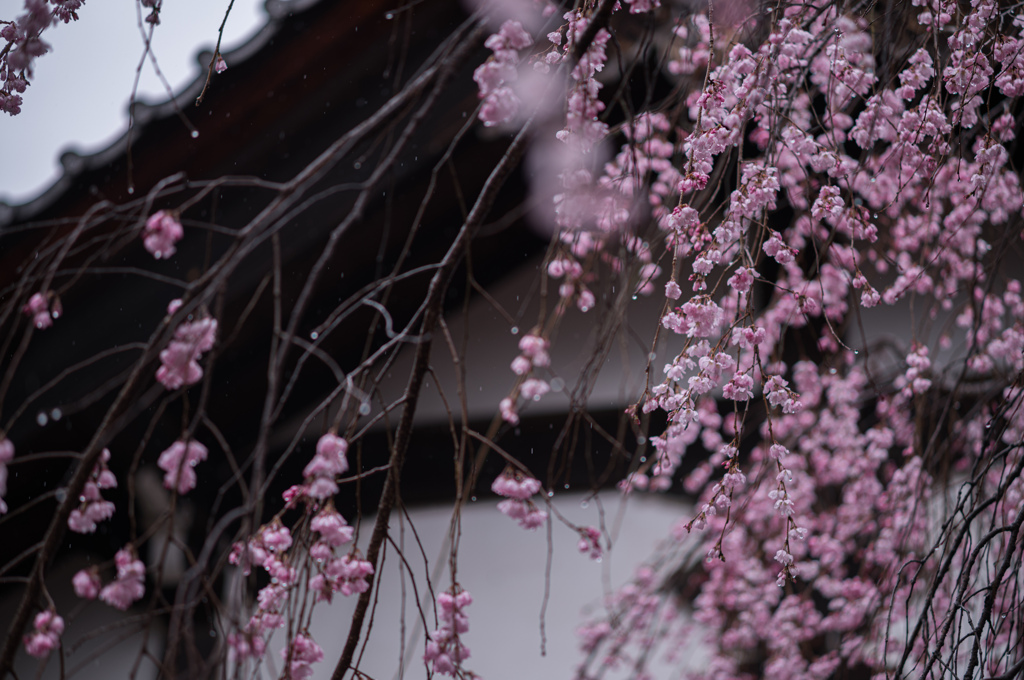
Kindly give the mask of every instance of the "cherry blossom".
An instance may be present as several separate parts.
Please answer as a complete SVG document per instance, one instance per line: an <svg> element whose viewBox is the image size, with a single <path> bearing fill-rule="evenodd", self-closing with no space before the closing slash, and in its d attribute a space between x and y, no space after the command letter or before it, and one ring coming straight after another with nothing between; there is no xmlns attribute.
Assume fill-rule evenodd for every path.
<svg viewBox="0 0 1024 680"><path fill-rule="evenodd" d="M159 468L165 471L163 482L165 488L173 490L180 494L185 494L194 489L197 483L195 468L198 463L206 460L208 451L206 447L193 439L186 440L178 440L160 454L157 464Z"/></svg>
<svg viewBox="0 0 1024 680"><path fill-rule="evenodd" d="M519 51L530 46L534 42L520 22L509 19L502 24L499 31L488 38L485 44L487 48L493 51L493 55L473 73L479 88L479 95L483 102L477 117L487 126L494 126L509 122L516 117L522 105L520 98L510 85L518 79L517 66L520 60Z"/></svg>
<svg viewBox="0 0 1024 680"><path fill-rule="evenodd" d="M193 321L187 321L180 324L167 348L160 352L161 365L156 373L156 379L169 390L173 390L196 383L203 377L203 371L197 362L202 355L211 350L216 340L217 328L217 320L207 317ZM168 314L172 314L181 304L181 300L175 300L168 306Z"/></svg>
<svg viewBox="0 0 1024 680"><path fill-rule="evenodd" d="M40 330L47 329L53 325L53 320L60 317L62 313L62 307L59 300L53 297L52 293L35 293L22 308L22 313L31 318L34 326Z"/></svg>
<svg viewBox="0 0 1024 680"><path fill-rule="evenodd" d="M288 665L288 677L294 680L305 680L313 675L312 664L318 663L323 660L324 652L308 634L299 634L294 637L289 645L281 650L282 657Z"/></svg>
<svg viewBox="0 0 1024 680"><path fill-rule="evenodd" d="M4 498L7 492L7 482L9 474L7 464L13 460L15 452L14 444L0 431L0 515L4 514L9 510Z"/></svg>
<svg viewBox="0 0 1024 680"><path fill-rule="evenodd" d="M339 491L334 478L347 471L349 466L346 456L348 445L347 441L330 431L318 440L314 457L306 466L303 473L306 483L303 491L312 498L323 500L329 498Z"/></svg>
<svg viewBox="0 0 1024 680"><path fill-rule="evenodd" d="M86 599L96 599L100 593L101 583L98 572L95 568L79 570L73 577L72 582L76 595L81 598Z"/></svg>
<svg viewBox="0 0 1024 680"><path fill-rule="evenodd" d="M144 563L137 558L133 547L129 545L125 548L119 550L115 556L115 563L117 570L117 579L104 587L99 593L99 597L103 602L123 611L128 609L132 603L142 598L145 593L144 581L146 569Z"/></svg>
<svg viewBox="0 0 1024 680"><path fill-rule="evenodd" d="M102 497L101 490L115 488L117 484L116 476L106 467L112 455L108 449L103 449L99 460L85 485L80 501L79 507L72 510L68 520L68 527L77 533L92 533L96 531L98 523L106 520L113 516L115 505Z"/></svg>
<svg viewBox="0 0 1024 680"><path fill-rule="evenodd" d="M461 636L469 631L469 620L464 611L472 602L472 597L469 592L454 585L448 592L439 593L436 599L439 627L430 634L424 654L424 661L434 673L455 677L461 668L462 662L470 657L470 650L462 641Z"/></svg>
<svg viewBox="0 0 1024 680"><path fill-rule="evenodd" d="M34 620L34 628L31 634L25 636L24 641L26 650L32 657L45 658L54 649L60 645L60 637L64 630L64 620L54 612L49 610L38 613Z"/></svg>
<svg viewBox="0 0 1024 680"><path fill-rule="evenodd" d="M145 249L157 259L167 259L174 255L176 251L175 244L185 235L177 214L162 209L149 217L146 222L142 233Z"/></svg>

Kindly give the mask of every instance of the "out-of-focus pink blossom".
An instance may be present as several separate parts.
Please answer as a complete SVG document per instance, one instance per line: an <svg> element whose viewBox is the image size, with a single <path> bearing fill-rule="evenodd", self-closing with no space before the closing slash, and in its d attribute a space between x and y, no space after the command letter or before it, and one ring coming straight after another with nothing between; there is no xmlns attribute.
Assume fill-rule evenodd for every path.
<svg viewBox="0 0 1024 680"><path fill-rule="evenodd" d="M132 603L142 598L145 593L144 581L145 575L145 566L135 555L134 548L130 546L118 551L114 558L117 569L117 579L106 586L99 592L99 598L107 604L123 611L127 610Z"/></svg>
<svg viewBox="0 0 1024 680"><path fill-rule="evenodd" d="M281 650L282 657L288 664L289 671L287 676L293 680L305 680L313 674L312 664L322 661L324 656L323 651L308 634L300 634L292 640L291 644Z"/></svg>
<svg viewBox="0 0 1024 680"><path fill-rule="evenodd" d="M184 233L182 226L176 213L170 211L160 210L149 217L143 229L144 248L157 259L165 259L174 255L176 251L175 244L183 237Z"/></svg>
<svg viewBox="0 0 1024 680"><path fill-rule="evenodd" d="M603 551L600 543L601 533L596 527L586 527L579 530L580 538L577 545L579 552L586 554L593 560L600 561Z"/></svg>
<svg viewBox="0 0 1024 680"><path fill-rule="evenodd" d="M54 309L51 311L49 295L37 292L31 296L27 304L22 307L22 313L27 316L31 317L33 325L38 329L42 330L53 326L53 319L58 317L60 314L59 306L55 305Z"/></svg>
<svg viewBox="0 0 1024 680"><path fill-rule="evenodd" d="M535 478L526 476L509 466L505 468L504 472L493 481L491 489L494 493L509 498L525 500L538 493L541 487L540 481Z"/></svg>
<svg viewBox="0 0 1024 680"><path fill-rule="evenodd" d="M547 520L548 516L547 512L536 507L531 501L514 499L509 498L498 504L499 511L517 522L522 528L530 530L535 530L544 524Z"/></svg>
<svg viewBox="0 0 1024 680"><path fill-rule="evenodd" d="M76 595L81 598L86 599L95 599L99 594L101 587L101 583L98 572L95 568L79 570L73 577L72 582Z"/></svg>
<svg viewBox="0 0 1024 680"><path fill-rule="evenodd" d="M27 653L38 658L45 658L54 649L60 645L60 637L64 630L64 620L53 611L49 610L38 613L34 620L34 630L23 638Z"/></svg>
<svg viewBox="0 0 1024 680"><path fill-rule="evenodd" d="M7 464L13 460L15 452L15 448L12 442L0 431L0 515L5 514L9 508L4 500L7 490L8 469Z"/></svg>
<svg viewBox="0 0 1024 680"><path fill-rule="evenodd" d="M188 441L178 440L160 454L157 464L165 473L163 480L165 488L173 490L180 494L185 494L194 489L197 483L197 476L194 468L198 463L207 459L208 451L206 447L194 439Z"/></svg>

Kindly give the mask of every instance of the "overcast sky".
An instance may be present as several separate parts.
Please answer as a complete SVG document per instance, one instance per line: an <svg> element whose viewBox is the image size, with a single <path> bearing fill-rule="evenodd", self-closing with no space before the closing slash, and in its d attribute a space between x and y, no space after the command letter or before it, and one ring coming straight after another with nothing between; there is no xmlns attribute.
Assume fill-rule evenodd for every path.
<svg viewBox="0 0 1024 680"><path fill-rule="evenodd" d="M25 94L21 114L13 117L0 112L0 201L16 205L37 197L60 176L59 154L69 149L88 155L104 148L123 134L127 124L127 104L143 48L135 0L87 0L79 12L80 21L53 26L43 36L53 49L35 62L35 75ZM229 0L166 0L152 43L161 70L176 92L199 75L197 56L201 49L212 50ZM264 0L236 0L225 30L222 52L229 51L252 36L265 22ZM148 60L142 70L138 98L154 104L169 98ZM22 14L25 0L0 0L0 19L11 20Z"/></svg>

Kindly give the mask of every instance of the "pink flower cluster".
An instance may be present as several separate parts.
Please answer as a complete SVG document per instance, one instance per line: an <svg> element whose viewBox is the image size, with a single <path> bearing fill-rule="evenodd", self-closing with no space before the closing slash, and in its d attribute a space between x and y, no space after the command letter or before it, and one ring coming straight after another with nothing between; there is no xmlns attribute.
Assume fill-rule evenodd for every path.
<svg viewBox="0 0 1024 680"><path fill-rule="evenodd" d="M509 122L515 118L521 106L521 101L511 85L518 77L519 51L533 45L533 40L518 21L508 20L503 23L498 32L490 36L484 44L493 51L493 55L474 71L474 79L479 87L479 95L483 101L478 116L485 126L493 126Z"/></svg>
<svg viewBox="0 0 1024 680"><path fill-rule="evenodd" d="M896 381L897 386L902 388L904 396L908 397L913 394L924 394L932 386L932 381L927 377L931 364L928 347L921 345L916 345L906 358L907 369L902 378Z"/></svg>
<svg viewBox="0 0 1024 680"><path fill-rule="evenodd" d="M165 471L163 483L166 489L174 490L179 494L185 494L194 489L197 483L197 476L194 468L198 463L207 459L208 451L204 445L193 439L186 441L178 440L160 454L157 464L160 469Z"/></svg>
<svg viewBox="0 0 1024 680"><path fill-rule="evenodd" d="M547 520L548 516L547 512L538 508L530 500L520 500L508 499L499 503L498 508L501 512L518 523L523 529L534 530L542 526Z"/></svg>
<svg viewBox="0 0 1024 680"><path fill-rule="evenodd" d="M51 293L41 293L37 292L31 296L28 302L22 308L22 313L31 318L34 326L41 330L51 327L54 319L60 318L63 310L59 299Z"/></svg>
<svg viewBox="0 0 1024 680"><path fill-rule="evenodd" d="M115 563L117 570L117 576L116 580L103 587L99 594L100 599L111 606L123 611L127 610L132 603L142 598L145 593L144 581L145 577L145 566L142 561L137 558L133 547L129 545L117 552L115 556ZM91 592L91 586L86 585L83 578L82 588L85 593Z"/></svg>
<svg viewBox="0 0 1024 680"><path fill-rule="evenodd" d="M45 658L54 649L60 645L60 637L65 628L64 620L51 609L37 614L34 620L34 630L23 638L26 650L32 657Z"/></svg>
<svg viewBox="0 0 1024 680"><path fill-rule="evenodd" d="M547 521L548 513L536 507L530 498L541 490L541 482L535 478L525 475L508 465L503 472L492 484L491 491L507 499L498 504L498 509L505 515L518 522L520 526L526 529L533 530L541 526Z"/></svg>
<svg viewBox="0 0 1024 680"><path fill-rule="evenodd" d="M310 526L312 530L320 535L320 540L313 544L311 548L311 554L317 561L324 561L329 557L331 548L350 542L353 538L354 530L346 521L342 515L334 508L333 504L329 501L326 507L312 519ZM324 547L328 548L325 552Z"/></svg>
<svg viewBox="0 0 1024 680"><path fill-rule="evenodd" d="M324 601L331 602L334 593L340 592L344 597L365 592L369 587L368 577L374 573L374 567L370 562L362 558L357 550L339 558L330 560L322 567L322 571L311 579L309 584L310 590L316 593L318 601Z"/></svg>
<svg viewBox="0 0 1024 680"><path fill-rule="evenodd" d="M550 367L549 342L541 336L533 334L527 334L519 341L519 348L521 352L513 361L511 367L513 372L518 375L524 375L530 373L533 367Z"/></svg>
<svg viewBox="0 0 1024 680"><path fill-rule="evenodd" d="M714 656L698 678L745 678L753 666L765 677L825 678L858 669L877 674L891 669L892 650L881 644L885 622L918 615L922 593L897 576L900 566L935 575L937 553L929 551L929 463L936 455L975 470L975 456L994 455L997 438L1016 453L993 465L992 494L1019 459L1022 391L1013 384L1024 363L1024 310L1019 285L996 252L1015 240L1024 203L1020 177L1011 160L1024 78L1024 14L993 1L912 0L926 33L880 74L875 55L890 53L868 20L833 5L784 2L751 22L766 27L765 41L739 43L711 52L728 20L681 12L668 75L700 74L677 82L689 108L689 123L640 112L621 127L622 151L601 171L583 161L564 172L554 219L562 231L548 270L565 301L597 287L596 260L618 271L653 271L639 250L606 236L642 201L662 230L673 261L665 297L680 302L661 317L665 328L679 335L662 384L652 386L632 413L664 410L668 427L650 440L654 450L622 484L623 490L668 488L688 447L710 452L683 481L687 491L701 496L701 516L681 523L674 534L681 540L692 528L710 528L701 551L710 557L695 603L697 618ZM654 629L683 639L684 630L654 614L672 610L651 571L623 590L608 621L592 626L587 652L602 667L625 662L636 677L646 677L636 660L648 658ZM875 305L895 305L912 295L914 310L926 309L934 323L915 323L905 365L881 374L878 350L854 331ZM566 114L559 137L587 149L587 126L598 130L602 107L587 54L563 103ZM556 47L536 70L558 63L591 14L583 5L549 39ZM525 517L533 490L505 475L493 486L511 515ZM922 635L911 644L913 663L930 658L934 674L940 649L956 643ZM932 367L936 344L964 366L966 371ZM511 367L526 382L538 365L522 351ZM948 414L942 437L922 440L920 427ZM519 391L499 405L503 419L516 424ZM953 608L946 619L970 628L974 610ZM725 201L711 178L733 176L734 189ZM989 675L1006 674L1008 662L992 650ZM986 385L984 398L950 378L955 375ZM692 295L684 295L680 269L692 265ZM993 650L1012 648L1012 636L1003 635ZM1020 496L1019 484L1005 494L1010 507ZM814 360L783 361L794 352ZM637 2L628 9L643 12L651 3ZM953 601L939 591L934 606ZM581 534L581 551L595 545Z"/></svg>
<svg viewBox="0 0 1024 680"><path fill-rule="evenodd" d="M333 432L328 432L320 437L317 443L315 455L303 471L305 484L302 491L311 498L319 500L328 499L338 492L338 487L335 480L337 476L345 473L349 467L346 455L349 443L342 437Z"/></svg>
<svg viewBox="0 0 1024 680"><path fill-rule="evenodd" d="M288 666L288 671L285 677L295 680L305 680L313 675L312 664L322 661L324 656L323 651L307 633L300 633L293 638L291 644L281 650L282 657Z"/></svg>
<svg viewBox="0 0 1024 680"><path fill-rule="evenodd" d="M458 673L463 661L470 657L470 649L463 644L460 636L469 631L469 620L463 610L473 602L470 593L454 585L449 592L439 593L436 600L439 627L430 634L424 655L424 662L430 665L433 672L454 677Z"/></svg>
<svg viewBox="0 0 1024 680"><path fill-rule="evenodd" d="M285 616L290 598L313 595L312 604L331 600L338 591L345 596L366 592L370 586L369 579L375 567L356 550L337 558L334 549L353 540L354 530L337 511L329 498L337 489L327 494L328 501L323 506L316 489L324 489L326 483L334 484L333 477L348 468L344 457L347 441L329 432L320 439L316 455L306 469L306 485L289 488L284 494L288 509L305 504L306 522L301 523L296 535L277 518L261 528L257 535L233 545L228 562L239 566L247 576L254 565L265 570L271 581L257 593L258 608L244 628L229 635L228 642L235 660L260 659L266 651L267 634L285 625ZM307 677L311 664L320 660L311 638L298 642L293 655L286 657L296 676ZM308 574L308 580L299 576Z"/></svg>
<svg viewBox="0 0 1024 680"><path fill-rule="evenodd" d="M72 511L68 520L68 525L71 530L78 533L94 533L97 527L97 523L109 519L115 511L115 507L112 502L104 500L101 494L101 490L106 489L117 488L117 479L107 466L111 456L109 449L103 449L101 456L85 485L80 501L80 506Z"/></svg>
<svg viewBox="0 0 1024 680"><path fill-rule="evenodd" d="M228 642L236 659L259 658L266 652L266 634L285 625L283 613L290 592L297 580L297 571L290 563L290 558L287 552L293 543L290 530L276 519L269 524L262 526L257 535L242 543L235 543L229 556L229 562L240 567L247 576L253 565L263 568L270 577L271 582L257 593L258 608L243 630L229 635Z"/></svg>
<svg viewBox="0 0 1024 680"><path fill-rule="evenodd" d="M580 553L589 554L590 558L596 561L600 561L603 554L603 550L600 543L601 533L597 528L590 526L579 529L579 533L580 537L577 546Z"/></svg>
<svg viewBox="0 0 1024 680"><path fill-rule="evenodd" d="M4 498L7 492L8 469L7 464L13 460L15 452L15 448L12 442L0 431L0 515L4 514L9 510Z"/></svg>
<svg viewBox="0 0 1024 680"><path fill-rule="evenodd" d="M217 331L217 320L207 317L193 321L187 321L180 324L167 348L160 353L161 364L156 373L156 379L169 390L174 390L197 383L203 377L203 371L197 362L201 355L213 348ZM173 300L168 307L168 314L172 315L181 306L181 300Z"/></svg>
<svg viewBox="0 0 1024 680"><path fill-rule="evenodd" d="M595 76L603 70L607 57L606 47L612 36L606 29L600 29L570 75L573 80L566 99L567 110L565 127L556 133L556 138L568 145L571 150L579 154L587 153L607 135L608 125L599 119L599 115L606 107L598 97L602 85ZM577 43L586 30L591 18L581 10L571 10L562 15L566 22L564 41L558 40L555 44L556 50L549 54L556 55L561 51L561 59L565 60L575 51ZM549 41L560 33L549 34Z"/></svg>
<svg viewBox="0 0 1024 680"><path fill-rule="evenodd" d="M72 577L72 584L77 596L83 599L96 599L100 592L102 585L98 571L94 566L92 568L80 570Z"/></svg>
<svg viewBox="0 0 1024 680"><path fill-rule="evenodd" d="M548 381L532 376L534 369L550 366L549 341L537 334L531 333L524 336L519 342L520 354L512 361L511 368L516 375L527 376L509 396L501 400L499 409L504 420L514 425L519 422L519 415L516 407L518 396L528 401L538 401L552 389Z"/></svg>
<svg viewBox="0 0 1024 680"><path fill-rule="evenodd" d="M175 244L183 237L184 232L178 216L175 212L160 210L149 217L146 222L142 233L145 249L157 259L166 259L174 255L176 251Z"/></svg>
<svg viewBox="0 0 1024 680"><path fill-rule="evenodd" d="M46 0L25 0L25 12L14 21L0 23L0 38L7 43L0 48L0 81L4 82L0 90L0 110L14 116L20 113L23 100L21 96L33 74L34 60L49 51L50 46L41 39L41 34L58 20L66 23L78 19L77 11L85 0L50 0L54 6L52 11Z"/></svg>

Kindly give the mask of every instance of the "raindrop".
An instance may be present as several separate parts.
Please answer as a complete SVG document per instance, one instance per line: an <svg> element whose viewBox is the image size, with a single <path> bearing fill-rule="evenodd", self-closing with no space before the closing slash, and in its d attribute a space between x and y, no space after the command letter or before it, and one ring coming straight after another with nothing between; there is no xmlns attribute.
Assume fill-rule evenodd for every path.
<svg viewBox="0 0 1024 680"><path fill-rule="evenodd" d="M637 438L637 443L639 444L643 444L647 441L646 440L645 436L641 435L640 434Z"/></svg>
<svg viewBox="0 0 1024 680"><path fill-rule="evenodd" d="M585 312L589 311L590 307L588 306L584 305L580 307L581 312Z"/></svg>
<svg viewBox="0 0 1024 680"><path fill-rule="evenodd" d="M564 483L564 489L567 490L571 487L570 486L567 482L565 485Z"/></svg>
<svg viewBox="0 0 1024 680"><path fill-rule="evenodd" d="M829 372L831 375L835 375L837 372L835 368L831 368L830 367Z"/></svg>
<svg viewBox="0 0 1024 680"><path fill-rule="evenodd" d="M859 350L853 350L853 354L855 355L859 355Z"/></svg>
<svg viewBox="0 0 1024 680"><path fill-rule="evenodd" d="M587 500L583 500L582 502L581 500L580 506L583 510L589 507L589 503Z"/></svg>
<svg viewBox="0 0 1024 680"><path fill-rule="evenodd" d="M38 412L36 419L38 426L45 426L48 422L48 416L43 412Z"/></svg>
<svg viewBox="0 0 1024 680"><path fill-rule="evenodd" d="M550 498L551 498L554 496L554 492L552 491L548 491L547 493L547 497Z"/></svg>
<svg viewBox="0 0 1024 680"><path fill-rule="evenodd" d="M362 165L361 162L357 161L353 163L354 170L355 169L361 169Z"/></svg>
<svg viewBox="0 0 1024 680"><path fill-rule="evenodd" d="M385 18L388 20L392 20L394 18L394 14L391 12L389 12L385 14Z"/></svg>
<svg viewBox="0 0 1024 680"><path fill-rule="evenodd" d="M656 359L656 353L652 352L648 354L648 359L654 361L652 360Z"/></svg>
<svg viewBox="0 0 1024 680"><path fill-rule="evenodd" d="M210 630L209 633L210 637L216 637L216 635L217 635L215 630Z"/></svg>
<svg viewBox="0 0 1024 680"><path fill-rule="evenodd" d="M595 562L600 563L602 562L603 558L599 556L600 557L595 558Z"/></svg>
<svg viewBox="0 0 1024 680"><path fill-rule="evenodd" d="M62 502L66 499L67 495L66 489L60 488L62 489L57 489L55 493L55 497L58 502Z"/></svg>
<svg viewBox="0 0 1024 680"><path fill-rule="evenodd" d="M313 341L314 340L318 339L319 335L316 331L314 331L310 333L310 337Z"/></svg>
<svg viewBox="0 0 1024 680"><path fill-rule="evenodd" d="M371 409L370 410L370 405L368 401L365 401L360 404L359 413L364 416L369 414Z"/></svg>
<svg viewBox="0 0 1024 680"><path fill-rule="evenodd" d="M647 457L645 456L640 457L640 463L645 463L647 459Z"/></svg>
<svg viewBox="0 0 1024 680"><path fill-rule="evenodd" d="M565 381L561 378L557 377L550 380L550 386L552 391L559 392L563 390L565 386Z"/></svg>
<svg viewBox="0 0 1024 680"><path fill-rule="evenodd" d="M633 299L634 301L638 299L638 296L634 294L632 297L632 301Z"/></svg>
<svg viewBox="0 0 1024 680"><path fill-rule="evenodd" d="M873 216L874 219L878 219L878 217L879 217L877 213L874 213Z"/></svg>
<svg viewBox="0 0 1024 680"><path fill-rule="evenodd" d="M517 326L513 326L511 329L511 333L516 336L519 332L519 328Z"/></svg>
<svg viewBox="0 0 1024 680"><path fill-rule="evenodd" d="M191 137L194 139L199 137L199 133L198 130L192 130L191 133Z"/></svg>
<svg viewBox="0 0 1024 680"><path fill-rule="evenodd" d="M473 495L475 496L471 496L470 500L473 502L476 502L477 500L477 496Z"/></svg>
<svg viewBox="0 0 1024 680"><path fill-rule="evenodd" d="M133 194L134 194L135 190L133 186L129 186L127 189L127 191L130 195Z"/></svg>

